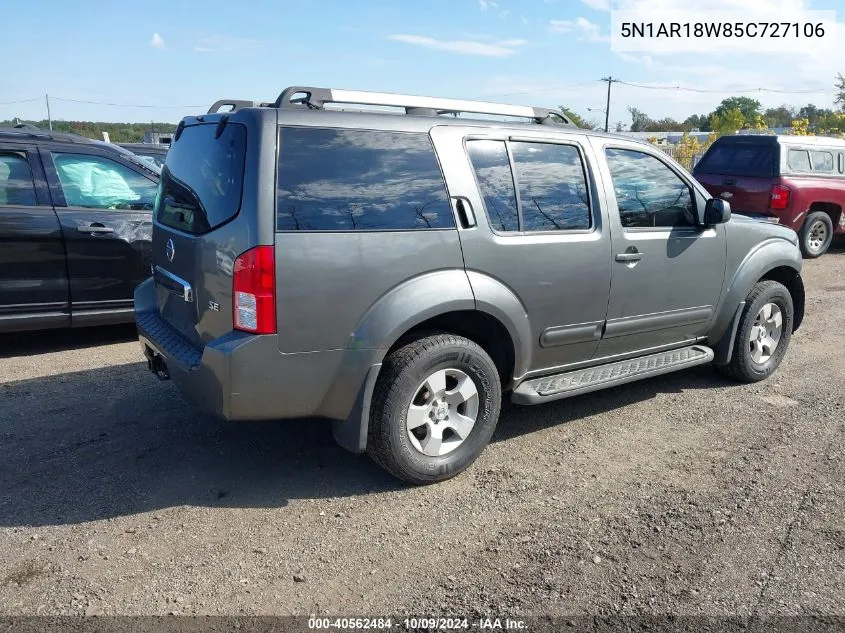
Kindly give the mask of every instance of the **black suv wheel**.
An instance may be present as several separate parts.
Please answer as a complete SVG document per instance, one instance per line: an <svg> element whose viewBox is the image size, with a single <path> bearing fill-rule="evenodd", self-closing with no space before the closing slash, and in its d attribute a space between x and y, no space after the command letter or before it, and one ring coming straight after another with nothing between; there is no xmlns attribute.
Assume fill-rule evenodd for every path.
<svg viewBox="0 0 845 633"><path fill-rule="evenodd" d="M425 484L445 480L461 472L475 461L489 441L497 424L501 401L500 379L494 363L482 348L470 340L450 334L435 333L410 340L388 356L383 365L375 388L369 425L368 452L375 461L398 478L413 484Z"/></svg>

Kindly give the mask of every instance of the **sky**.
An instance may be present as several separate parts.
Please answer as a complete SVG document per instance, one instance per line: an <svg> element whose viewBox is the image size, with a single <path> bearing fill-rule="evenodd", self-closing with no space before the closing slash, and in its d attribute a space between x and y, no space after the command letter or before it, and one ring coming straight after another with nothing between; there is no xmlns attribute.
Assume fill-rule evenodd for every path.
<svg viewBox="0 0 845 633"><path fill-rule="evenodd" d="M741 90L765 88L767 92L742 92L769 107L783 104L833 107L835 73L845 71L845 59L813 44L801 51L766 52L628 53L610 50L610 9L644 9L657 20L669 10L746 8L766 20L810 10L837 10L836 37L845 46L845 0L344 0L296 1L146 0L142 3L93 0L0 0L3 16L14 16L14 29L6 23L0 43L0 118L46 119L44 95L49 93L53 119L124 121L177 121L183 116L203 111L218 98L273 100L288 85L304 85L395 92L556 107L564 105L591 120L603 122L607 85L599 80L608 75L626 82L613 84L609 121L630 123L629 106L645 111L652 118L672 117L682 120L692 113L709 113L721 100Z"/></svg>

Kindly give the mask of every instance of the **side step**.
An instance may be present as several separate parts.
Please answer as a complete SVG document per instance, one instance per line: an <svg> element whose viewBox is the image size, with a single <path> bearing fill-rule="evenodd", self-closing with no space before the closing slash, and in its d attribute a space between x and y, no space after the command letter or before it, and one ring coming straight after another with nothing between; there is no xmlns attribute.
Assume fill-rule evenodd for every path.
<svg viewBox="0 0 845 633"><path fill-rule="evenodd" d="M693 345L687 347L617 362L523 381L512 393L512 402L519 404L530 405L564 398L610 387L711 362L715 356L713 350L703 345Z"/></svg>

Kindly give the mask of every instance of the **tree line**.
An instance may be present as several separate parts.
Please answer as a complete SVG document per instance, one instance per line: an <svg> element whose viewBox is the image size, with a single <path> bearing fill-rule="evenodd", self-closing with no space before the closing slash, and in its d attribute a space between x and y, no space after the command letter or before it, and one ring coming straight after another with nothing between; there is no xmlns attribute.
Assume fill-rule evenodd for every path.
<svg viewBox="0 0 845 633"><path fill-rule="evenodd" d="M54 132L71 133L98 140L103 140L103 132L107 132L111 141L118 143L137 143L143 141L144 133L150 131L172 133L176 131L176 124L168 123L121 123L86 121L72 121L52 120L52 127ZM21 123L33 125L45 130L49 130L49 123L46 119L38 121L16 119L0 121L0 127L14 126Z"/></svg>
<svg viewBox="0 0 845 633"><path fill-rule="evenodd" d="M640 109L628 107L631 123L617 122L615 128L617 132L628 130L635 132L689 132L695 130L720 134L732 133L740 129L756 129L796 127L819 134L845 134L845 76L839 73L835 84L837 109L819 107L811 103L799 108L785 104L780 106L764 109L759 101L750 97L738 96L726 98L710 113L689 115L683 122L670 117L654 119ZM600 128L598 122L585 119L563 105L561 108L579 128Z"/></svg>

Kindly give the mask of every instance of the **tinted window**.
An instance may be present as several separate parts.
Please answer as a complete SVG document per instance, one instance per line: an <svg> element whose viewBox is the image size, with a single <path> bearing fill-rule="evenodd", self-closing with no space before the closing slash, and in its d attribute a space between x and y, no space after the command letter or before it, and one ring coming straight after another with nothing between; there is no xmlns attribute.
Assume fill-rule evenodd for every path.
<svg viewBox="0 0 845 633"><path fill-rule="evenodd" d="M231 123L225 126L219 138L215 138L216 123L184 127L178 141L171 144L161 176L161 190L156 210L157 220L165 225L194 234L204 233L226 222L238 214L241 202L247 133L243 124Z"/></svg>
<svg viewBox="0 0 845 633"><path fill-rule="evenodd" d="M570 145L521 142L513 142L511 147L518 184L524 231L562 230L569 229L590 229L590 211L584 170L578 149Z"/></svg>
<svg viewBox="0 0 845 633"><path fill-rule="evenodd" d="M467 148L485 204L487 214L493 228L500 231L519 231L519 222L516 195L505 141L479 140L467 141Z"/></svg>
<svg viewBox="0 0 845 633"><path fill-rule="evenodd" d="M811 171L811 164L808 150L800 150L790 149L788 153L788 166L791 171L800 172L807 172Z"/></svg>
<svg viewBox="0 0 845 633"><path fill-rule="evenodd" d="M157 183L121 164L108 158L91 155L54 153L53 158L67 206L104 209L151 210L155 200Z"/></svg>
<svg viewBox="0 0 845 633"><path fill-rule="evenodd" d="M668 227L693 225L694 207L689 186L665 164L651 155L638 151L618 149L607 149L606 154L621 220L623 227Z"/></svg>
<svg viewBox="0 0 845 633"><path fill-rule="evenodd" d="M777 174L777 146L773 144L759 144L743 143L721 144L717 142L710 148L696 165L695 170L704 173L712 173L756 177L771 177Z"/></svg>
<svg viewBox="0 0 845 633"><path fill-rule="evenodd" d="M33 181L28 161L22 154L0 154L0 205L34 206L37 204Z"/></svg>
<svg viewBox="0 0 845 633"><path fill-rule="evenodd" d="M426 134L378 131L312 128L281 128L279 153L277 229L283 231L297 230L316 231L391 230L453 228L455 224L443 178L430 141Z"/></svg>
<svg viewBox="0 0 845 633"><path fill-rule="evenodd" d="M825 172L832 173L834 168L833 165L833 156L831 152L823 151L814 151L816 150L810 152L813 171Z"/></svg>

